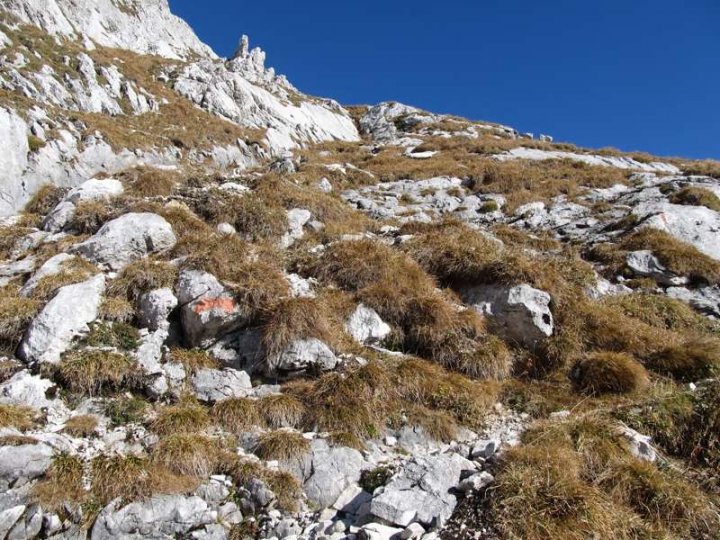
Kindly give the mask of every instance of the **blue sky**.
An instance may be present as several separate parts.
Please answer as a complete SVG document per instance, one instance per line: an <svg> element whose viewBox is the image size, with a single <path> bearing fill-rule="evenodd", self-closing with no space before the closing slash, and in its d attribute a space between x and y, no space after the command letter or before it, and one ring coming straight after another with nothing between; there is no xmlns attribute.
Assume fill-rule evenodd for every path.
<svg viewBox="0 0 720 540"><path fill-rule="evenodd" d="M169 0L173 11L188 21L202 39L222 55L231 55L242 32L250 36L252 46L261 46L268 54L268 64L287 76L302 92L334 98L344 104L369 104L392 99L430 110L508 124L522 131L552 134L556 139L591 147L613 146L625 150L643 150L658 154L720 159L720 0L364 0L360 2L337 0L203 0Z"/></svg>

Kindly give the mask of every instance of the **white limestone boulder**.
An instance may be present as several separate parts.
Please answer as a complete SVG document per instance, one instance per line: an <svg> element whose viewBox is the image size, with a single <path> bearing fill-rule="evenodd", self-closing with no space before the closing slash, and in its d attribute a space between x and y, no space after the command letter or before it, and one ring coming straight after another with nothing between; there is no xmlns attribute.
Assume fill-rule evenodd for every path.
<svg viewBox="0 0 720 540"><path fill-rule="evenodd" d="M212 403L225 399L244 397L253 390L250 378L246 372L228 368L223 370L211 369L199 369L191 378L191 383L194 394L202 401Z"/></svg>
<svg viewBox="0 0 720 540"><path fill-rule="evenodd" d="M297 340L288 345L281 353L271 356L266 359L266 363L265 370L267 374L276 374L279 372L289 373L303 371L312 368L325 371L334 369L337 365L339 360L330 348L323 342L315 338Z"/></svg>
<svg viewBox="0 0 720 540"><path fill-rule="evenodd" d="M116 271L121 269L128 264L149 254L164 252L172 248L176 242L176 237L171 226L165 219L158 215L150 213L127 213L107 223L93 236L84 242L76 246L74 250L90 261Z"/></svg>
<svg viewBox="0 0 720 540"><path fill-rule="evenodd" d="M28 363L44 362L55 363L59 362L61 356L69 347L74 339L88 331L88 325L96 319L105 287L105 279L103 275L97 275L89 280L60 288L55 296L32 322L26 332L18 351L19 356Z"/></svg>
<svg viewBox="0 0 720 540"><path fill-rule="evenodd" d="M550 309L551 297L548 293L534 288L526 284L511 287L499 285L485 285L468 287L461 291L461 295L466 303L470 304L479 312L490 316L499 333L507 339L529 348L534 348L543 340L552 335L554 330L554 320Z"/></svg>
<svg viewBox="0 0 720 540"><path fill-rule="evenodd" d="M389 335L391 331L390 326L384 322L376 311L360 303L348 318L345 324L345 330L358 342L364 344L375 343L379 343Z"/></svg>
<svg viewBox="0 0 720 540"><path fill-rule="evenodd" d="M178 300L171 289L167 288L162 288L148 292L141 296L139 302L138 315L139 321L141 326L146 327L153 331L169 325L168 318L172 311L178 306Z"/></svg>

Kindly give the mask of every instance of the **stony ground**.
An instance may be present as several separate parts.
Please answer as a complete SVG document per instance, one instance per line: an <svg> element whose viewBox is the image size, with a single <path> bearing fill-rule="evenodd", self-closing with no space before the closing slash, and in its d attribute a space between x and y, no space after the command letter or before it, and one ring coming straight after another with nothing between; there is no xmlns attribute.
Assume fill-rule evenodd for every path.
<svg viewBox="0 0 720 540"><path fill-rule="evenodd" d="M34 0L19 0L0 10L0 140L8 142L0 162L0 515L0 538L213 538L364 539L717 538L720 459L720 164L580 148L494 124L434 114L396 103L344 108L333 102L305 96L265 64L265 54L243 38L233 59L218 59L160 2L89 2L107 31L84 27L85 18L70 1L54 0L47 17ZM159 24L167 28L162 41L152 41L150 29Z"/></svg>

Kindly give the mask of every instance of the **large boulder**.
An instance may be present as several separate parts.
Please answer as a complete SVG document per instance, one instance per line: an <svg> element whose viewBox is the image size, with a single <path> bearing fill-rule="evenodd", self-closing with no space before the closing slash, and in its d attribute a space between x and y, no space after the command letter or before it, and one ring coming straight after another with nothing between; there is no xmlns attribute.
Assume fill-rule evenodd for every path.
<svg viewBox="0 0 720 540"><path fill-rule="evenodd" d="M149 254L166 251L172 248L176 242L176 238L171 226L165 219L158 215L150 213L127 213L107 223L92 237L75 247L76 252L92 262L116 271L121 269L128 264Z"/></svg>
<svg viewBox="0 0 720 540"><path fill-rule="evenodd" d="M512 287L497 285L487 285L468 287L461 291L464 301L481 313L491 316L494 323L499 333L509 340L529 348L533 348L546 338L552 335L554 329L553 316L550 309L551 298L549 294L525 284Z"/></svg>
<svg viewBox="0 0 720 540"><path fill-rule="evenodd" d="M0 489L4 491L11 487L18 487L44 474L50 466L54 452L52 448L45 444L26 444L17 446L0 446Z"/></svg>
<svg viewBox="0 0 720 540"><path fill-rule="evenodd" d="M360 303L348 318L345 324L345 330L357 341L364 344L373 343L379 343L390 334L391 330L390 326L382 320L376 311Z"/></svg>
<svg viewBox="0 0 720 540"><path fill-rule="evenodd" d="M200 369L192 376L191 381L193 392L201 401L212 403L225 399L243 397L253 390L250 378L246 372L228 368L223 370L209 369Z"/></svg>
<svg viewBox="0 0 720 540"><path fill-rule="evenodd" d="M43 412L47 417L48 424L55 425L63 423L70 414L68 409L61 399L52 397L55 386L51 381L38 375L33 375L27 370L22 370L13 375L10 379L0 384L0 403L21 406L28 406Z"/></svg>
<svg viewBox="0 0 720 540"><path fill-rule="evenodd" d="M91 540L125 540L147 538L172 538L184 536L190 531L215 522L216 517L202 498L195 496L186 497L179 495L156 495L146 500L132 503L123 507L119 498L112 502L100 513L92 529Z"/></svg>
<svg viewBox="0 0 720 540"><path fill-rule="evenodd" d="M338 359L331 349L323 342L315 338L304 339L296 340L289 344L281 353L270 356L266 359L265 371L269 374L276 374L279 372L297 372L306 370L312 368L325 371L334 369L338 363Z"/></svg>
<svg viewBox="0 0 720 540"><path fill-rule="evenodd" d="M182 270L177 283L176 290L181 309L181 321L187 345L191 347L207 346L216 338L243 325L246 321L246 315L236 301L232 292L225 288L213 275L206 272L194 270Z"/></svg>
<svg viewBox="0 0 720 540"><path fill-rule="evenodd" d="M474 471L476 465L456 454L412 458L404 464L403 468L391 478L390 482L374 494L370 509L372 514L388 523L402 527L406 527L415 521L424 525L440 526L450 517L457 503L456 496L450 491L457 486L464 471Z"/></svg>
<svg viewBox="0 0 720 540"><path fill-rule="evenodd" d="M88 331L88 325L96 319L105 287L105 279L103 275L97 275L89 280L60 288L55 296L32 322L26 332L18 352L19 356L28 363L42 362L57 363L74 338Z"/></svg>
<svg viewBox="0 0 720 540"><path fill-rule="evenodd" d="M366 463L361 453L355 449L344 447L331 447L325 439L315 439L311 444L310 450L301 461L287 465L292 473L300 479L303 485L303 489L309 500L319 508L327 508L334 504L345 490L350 486L356 485L360 478L360 474Z"/></svg>

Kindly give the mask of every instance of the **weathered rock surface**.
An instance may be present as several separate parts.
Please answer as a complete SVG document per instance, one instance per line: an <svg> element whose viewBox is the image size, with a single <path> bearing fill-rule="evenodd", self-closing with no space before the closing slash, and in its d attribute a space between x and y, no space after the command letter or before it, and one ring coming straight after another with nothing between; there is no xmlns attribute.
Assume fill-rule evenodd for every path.
<svg viewBox="0 0 720 540"><path fill-rule="evenodd" d="M457 503L456 497L449 491L459 483L462 472L476 469L473 463L456 454L413 458L390 481L381 491L373 496L370 509L372 514L392 524L405 527L414 522L418 522L425 525L440 525L449 518Z"/></svg>
<svg viewBox="0 0 720 540"><path fill-rule="evenodd" d="M213 339L242 325L245 321L245 315L235 300L233 294L227 289L212 275L205 272L193 270L185 270L180 273L176 289L181 309L181 320L186 342L191 347L209 345Z"/></svg>
<svg viewBox="0 0 720 540"><path fill-rule="evenodd" d="M176 238L171 226L164 218L155 214L147 213L127 213L105 224L94 236L75 247L75 251L94 263L103 265L113 270L119 270L128 264L149 254L166 251L172 248L176 242Z"/></svg>
<svg viewBox="0 0 720 540"><path fill-rule="evenodd" d="M140 298L138 312L139 321L141 325L146 327L153 331L169 325L168 318L172 311L178 306L178 300L171 289L167 288L162 288L151 291L145 294Z"/></svg>
<svg viewBox="0 0 720 540"><path fill-rule="evenodd" d="M60 288L55 296L33 321L26 332L18 352L19 356L29 363L42 362L57 363L74 338L82 334L88 330L88 324L96 320L105 287L105 279L103 275L98 275L84 282Z"/></svg>
<svg viewBox="0 0 720 540"><path fill-rule="evenodd" d="M191 381L193 392L201 401L213 403L222 399L244 397L252 390L252 386L250 378L246 372L228 368L223 370L207 369L200 369L192 376Z"/></svg>
<svg viewBox="0 0 720 540"><path fill-rule="evenodd" d="M187 534L189 531L215 522L215 517L204 500L195 496L186 497L178 495L157 495L145 501L132 503L122 508L119 500L114 501L101 512L93 526L90 538L96 540L155 538L166 538Z"/></svg>
<svg viewBox="0 0 720 540"><path fill-rule="evenodd" d="M391 330L390 326L382 320L376 311L360 303L347 320L345 326L346 331L357 341L361 343L379 343L390 334Z"/></svg>
<svg viewBox="0 0 720 540"><path fill-rule="evenodd" d="M319 340L314 338L298 340L293 342L280 353L272 357L267 358L265 369L269 373L302 371L312 367L321 370L331 370L337 365L338 359L332 351L326 344Z"/></svg>
<svg viewBox="0 0 720 540"><path fill-rule="evenodd" d="M530 348L534 347L544 339L552 335L554 328L553 318L550 308L551 297L548 293L535 289L528 285L524 284L512 287L494 286L477 286L465 288L462 292L463 299L481 313L491 316L499 331L509 339Z"/></svg>
<svg viewBox="0 0 720 540"><path fill-rule="evenodd" d="M49 468L54 452L50 446L43 444L27 444L16 446L0 446L0 487L4 490L11 486L19 486L42 475Z"/></svg>

